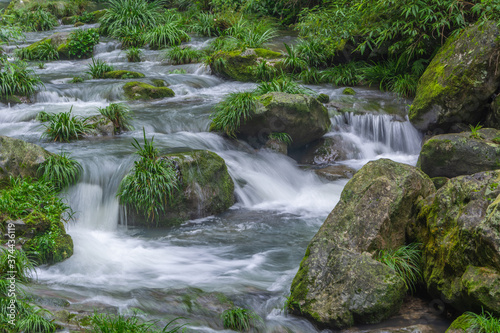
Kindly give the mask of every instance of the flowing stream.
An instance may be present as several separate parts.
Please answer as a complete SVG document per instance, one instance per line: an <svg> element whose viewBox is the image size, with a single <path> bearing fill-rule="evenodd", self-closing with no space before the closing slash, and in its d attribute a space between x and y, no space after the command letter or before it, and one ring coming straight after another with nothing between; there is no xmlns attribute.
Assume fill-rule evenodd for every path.
<svg viewBox="0 0 500 333"><path fill-rule="evenodd" d="M80 182L62 194L75 212L75 219L65 227L74 240L74 255L63 263L38 268L38 283L31 288L34 292L46 298L59 298L69 301L69 311L92 311L93 307L125 313L137 308L153 318L161 318L172 313L172 305L164 299L167 294L188 288L197 288L209 293L222 293L240 306L252 309L262 317L264 332L320 332L306 319L285 315L281 309L308 243L337 202L346 180L328 182L319 178L313 171L300 168L291 158L271 152L256 151L242 142L237 143L208 132L211 108L230 92L252 89L256 84L224 81L212 75L200 64L172 66L161 60L162 51L145 51L145 62L129 63L116 41L105 39L95 49L96 57L108 61L117 69L134 70L145 74L147 79L162 79L169 83L177 96L151 102L129 102L135 130L113 137L101 137L68 143L53 143L40 138L45 128L34 119L39 111L64 112L72 109L74 114L89 116L98 114L97 108L125 100L121 88L127 80L88 80L82 83L72 84L68 82L72 77L83 75L90 60L48 62L45 69L33 67L46 86L37 94L33 104L12 106L2 105L0 109L0 135L15 137L38 144L54 153L68 152L83 165L84 172ZM218 216L188 222L177 228L154 230L127 227L125 214L116 197L119 182L130 169L136 157L131 143L133 138L142 141L142 128L162 152L170 152L205 148L215 152L225 160L236 187L237 203L227 212ZM332 131L326 135L341 135L355 144L359 149L355 159L341 162L358 169L371 159L386 158L415 165L420 148L421 135L407 122L396 121L392 115L336 115L332 114ZM368 89L359 89L356 96L346 97L341 94L343 89L326 86L309 86L318 92L328 94L332 100L341 100L361 109L405 109L405 104L391 95ZM191 331L215 332L208 319L186 318ZM54 31L27 34L27 44L48 36ZM189 44L199 48L207 44L207 39L194 38ZM185 68L186 74L169 74L173 69ZM61 25L56 31L67 31L75 28Z"/></svg>

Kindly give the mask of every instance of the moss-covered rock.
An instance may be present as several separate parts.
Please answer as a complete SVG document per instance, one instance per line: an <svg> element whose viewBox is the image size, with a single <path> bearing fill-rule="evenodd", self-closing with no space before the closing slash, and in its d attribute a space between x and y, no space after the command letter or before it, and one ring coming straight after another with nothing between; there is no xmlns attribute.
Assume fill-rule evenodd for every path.
<svg viewBox="0 0 500 333"><path fill-rule="evenodd" d="M445 134L432 137L424 143L418 161L418 166L427 174L431 177L446 177L451 178L456 176L476 173L482 171L500 169L500 142L496 143L494 139L500 136L500 130L490 129L482 129L477 132L478 138L474 137L471 132L465 132L453 134Z"/></svg>
<svg viewBox="0 0 500 333"><path fill-rule="evenodd" d="M449 328L447 329L446 333L475 333L479 331L479 330L472 327L472 324L469 318L466 314L463 314L453 321Z"/></svg>
<svg viewBox="0 0 500 333"><path fill-rule="evenodd" d="M4 136L0 136L0 180L5 179L11 176L19 176L36 178L39 166L52 154L41 147L40 146L17 139Z"/></svg>
<svg viewBox="0 0 500 333"><path fill-rule="evenodd" d="M415 219L412 207L415 201L434 193L435 189L430 179L422 172L414 167L382 159L367 164L348 182L343 191L339 202L308 246L306 254L292 283L291 290L291 298L300 305L300 310L293 311L310 318L321 325L337 328L350 326L356 323L373 323L381 321L398 311L406 291L405 284L392 269L374 260L366 253L381 249L394 249L406 244L406 229L410 222Z"/></svg>
<svg viewBox="0 0 500 333"><path fill-rule="evenodd" d="M331 124L328 114L327 109L313 97L306 95L298 94L276 93L270 93L259 97L255 113L243 124L239 127L237 136L247 141L252 145L256 147L260 147L266 143L270 133L286 133L291 137L292 141L289 147L293 149L303 146L320 138L329 130Z"/></svg>
<svg viewBox="0 0 500 333"><path fill-rule="evenodd" d="M230 52L222 51L217 52L212 56L212 60L210 64L211 72L224 78L243 82L256 81L258 79L254 69L258 64L264 61L271 63L276 59L283 57L280 53L264 49L256 48L258 49L251 49L231 51Z"/></svg>
<svg viewBox="0 0 500 333"><path fill-rule="evenodd" d="M175 94L170 88L166 87L156 87L146 83L135 81L127 83L123 86L123 89L127 98L134 100L140 99L143 100L157 99L176 96Z"/></svg>
<svg viewBox="0 0 500 333"><path fill-rule="evenodd" d="M349 87L347 88L345 88L342 93L345 95L356 95L356 91L353 89Z"/></svg>
<svg viewBox="0 0 500 333"><path fill-rule="evenodd" d="M160 79L152 79L151 81L154 86L157 87L168 87L168 83L164 80Z"/></svg>
<svg viewBox="0 0 500 333"><path fill-rule="evenodd" d="M110 120L106 117L102 115L96 115L88 118L86 123L90 126L91 126L93 130L92 132L87 134L86 137L92 137L96 135L112 136L115 132L115 127L112 121Z"/></svg>
<svg viewBox="0 0 500 333"><path fill-rule="evenodd" d="M419 81L415 98L409 113L410 120L418 130L432 130L437 128L446 131L455 123L475 124L485 118L491 98L500 85L500 73L497 69L500 50L500 32L495 23L489 22L482 25L476 25L466 29L460 34L454 38L449 38L433 59Z"/></svg>
<svg viewBox="0 0 500 333"><path fill-rule="evenodd" d="M324 104L329 103L330 99L329 95L325 94L319 94L317 98L317 99L319 102Z"/></svg>
<svg viewBox="0 0 500 333"><path fill-rule="evenodd" d="M115 71L111 71L104 73L104 78L113 79L121 79L140 78L145 77L145 75L141 73L132 71L120 70L113 70Z"/></svg>
<svg viewBox="0 0 500 333"><path fill-rule="evenodd" d="M128 223L134 225L141 225L161 227L166 227L178 224L186 220L200 218L216 214L222 213L234 204L234 184L227 170L227 167L223 159L216 154L209 151L200 150L196 151L164 155L163 157L174 162L178 171L178 177L181 183L177 192L174 196L175 199L165 208L166 213L158 218L158 223L151 223L144 212L137 212L131 207L128 208Z"/></svg>
<svg viewBox="0 0 500 333"><path fill-rule="evenodd" d="M500 314L500 201L500 171L489 171L467 176L462 176L451 179L433 196L426 199L419 209L418 219L415 225L421 229L417 234L420 242L425 244L423 255L423 277L429 293L435 297L442 299L451 306L461 311L481 312L482 308L497 315Z"/></svg>

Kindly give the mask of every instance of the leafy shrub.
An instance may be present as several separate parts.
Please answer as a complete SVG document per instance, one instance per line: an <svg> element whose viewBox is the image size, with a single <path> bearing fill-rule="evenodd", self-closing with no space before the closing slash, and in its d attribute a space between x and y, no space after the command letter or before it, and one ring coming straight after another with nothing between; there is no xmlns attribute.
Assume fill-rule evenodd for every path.
<svg viewBox="0 0 500 333"><path fill-rule="evenodd" d="M100 59L98 59L92 58L92 63L88 64L88 71L86 71L86 74L89 74L93 79L97 79L104 78L104 74L107 72L115 70L113 69L115 68L104 61Z"/></svg>
<svg viewBox="0 0 500 333"><path fill-rule="evenodd" d="M86 119L83 119L77 116L72 116L71 111L59 113L50 118L49 123L45 125L46 130L41 136L46 137L54 141L67 142L72 140L76 140L92 131L92 127L86 123Z"/></svg>
<svg viewBox="0 0 500 333"><path fill-rule="evenodd" d="M302 39L297 45L297 51L301 58L304 59L308 66L313 67L322 68L326 67L331 64L336 53L329 49L331 48L318 38L310 38L308 39Z"/></svg>
<svg viewBox="0 0 500 333"><path fill-rule="evenodd" d="M133 48L133 47L137 48L145 46L145 36L146 32L142 28L133 26L135 27L123 27L112 34L122 42L122 49Z"/></svg>
<svg viewBox="0 0 500 333"><path fill-rule="evenodd" d="M149 2L142 0L109 0L108 2L109 6L106 12L100 19L100 29L103 34L114 36L114 32L118 31L123 28L129 28L139 27L142 29L148 30L161 24L163 20L161 12L162 6L162 1L154 0Z"/></svg>
<svg viewBox="0 0 500 333"><path fill-rule="evenodd" d="M72 20L72 22L73 24L78 22L87 23L91 23L95 22L96 19L94 13L85 11L80 15L75 15Z"/></svg>
<svg viewBox="0 0 500 333"><path fill-rule="evenodd" d="M15 50L16 55L19 59L32 60L41 60L48 61L58 59L59 55L55 47L51 44L50 40L41 42L34 47L28 47Z"/></svg>
<svg viewBox="0 0 500 333"><path fill-rule="evenodd" d="M270 81L264 81L260 83L255 90L255 94L261 95L266 94L272 92L282 92L292 94L305 94L309 95L314 96L316 95L314 91L308 88L304 87L300 85L296 82L289 78L285 77L281 77L279 78L275 78Z"/></svg>
<svg viewBox="0 0 500 333"><path fill-rule="evenodd" d="M415 291L417 283L422 280L422 274L420 265L421 261L421 244L413 244L403 246L395 250L379 250L373 258L385 264L394 270L399 277L404 281L406 286L411 292Z"/></svg>
<svg viewBox="0 0 500 333"><path fill-rule="evenodd" d="M98 111L104 116L111 121L112 121L115 129L115 131L126 130L130 130L134 128L130 125L131 118L129 109L123 104L112 103L104 108L98 108Z"/></svg>
<svg viewBox="0 0 500 333"><path fill-rule="evenodd" d="M242 122L244 123L253 116L256 109L256 96L251 92L235 92L229 94L224 100L216 105L214 112L211 116L212 120L210 130L223 132L232 137L236 137L236 132Z"/></svg>
<svg viewBox="0 0 500 333"><path fill-rule="evenodd" d="M61 153L60 155L54 154L47 158L45 162L41 164L38 170L38 174L40 178L48 182L52 183L57 190L61 190L70 185L74 184L78 181L83 170L80 164L76 160L72 159L68 153Z"/></svg>
<svg viewBox="0 0 500 333"><path fill-rule="evenodd" d="M189 47L183 48L176 46L167 50L165 54L165 58L169 60L172 64L177 65L182 64L186 64L194 62L198 62L204 55L203 51L196 50Z"/></svg>
<svg viewBox="0 0 500 333"><path fill-rule="evenodd" d="M39 78L32 70L28 68L26 63L20 61L16 64L3 61L0 70L0 100L5 100L13 95L28 96L32 95L36 90L38 86L43 85L42 81Z"/></svg>
<svg viewBox="0 0 500 333"><path fill-rule="evenodd" d="M127 60L130 62L140 62L143 54L142 50L136 47L130 47L126 52Z"/></svg>
<svg viewBox="0 0 500 333"><path fill-rule="evenodd" d="M99 41L99 34L97 30L92 28L87 30L78 29L72 32L69 37L68 47L70 56L78 58L87 58L93 55L93 48Z"/></svg>
<svg viewBox="0 0 500 333"><path fill-rule="evenodd" d="M318 84L322 82L323 82L323 80L322 73L317 70L315 67L302 71L298 76L298 77L303 83L308 84Z"/></svg>
<svg viewBox="0 0 500 333"><path fill-rule="evenodd" d="M10 13L13 18L13 23L18 23L22 30L27 31L42 31L51 30L55 27L59 25L57 18L49 12L42 9L31 10L23 9L18 10L11 10Z"/></svg>
<svg viewBox="0 0 500 333"><path fill-rule="evenodd" d="M225 310L221 315L222 321L223 319L223 324L224 328L239 331L249 331L251 327L251 323L252 324L262 319L252 311L247 309L237 307L232 309Z"/></svg>
<svg viewBox="0 0 500 333"><path fill-rule="evenodd" d="M207 37L221 36L221 30L217 20L217 16L215 14L203 12L200 12L194 19L192 24L190 26L190 30L199 35Z"/></svg>
<svg viewBox="0 0 500 333"><path fill-rule="evenodd" d="M135 208L137 212L143 211L153 220L160 218L161 214L166 212L166 207L172 200L175 192L178 188L179 182L176 169L172 162L158 156L158 150L154 147L153 140L148 141L144 131L144 148L135 138L132 144L137 151L135 152L142 158L134 162L134 168L120 183L117 196L120 198L120 203Z"/></svg>

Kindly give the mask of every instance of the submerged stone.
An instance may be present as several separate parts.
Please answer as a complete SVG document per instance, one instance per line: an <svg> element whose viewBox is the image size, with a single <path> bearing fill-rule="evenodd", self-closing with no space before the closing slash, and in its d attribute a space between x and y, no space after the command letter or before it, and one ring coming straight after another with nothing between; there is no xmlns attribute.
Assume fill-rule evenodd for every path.
<svg viewBox="0 0 500 333"><path fill-rule="evenodd" d="M132 100L144 100L157 99L171 97L175 96L175 94L170 88L166 87L156 87L152 85L142 82L135 81L126 83L123 87L126 97Z"/></svg>

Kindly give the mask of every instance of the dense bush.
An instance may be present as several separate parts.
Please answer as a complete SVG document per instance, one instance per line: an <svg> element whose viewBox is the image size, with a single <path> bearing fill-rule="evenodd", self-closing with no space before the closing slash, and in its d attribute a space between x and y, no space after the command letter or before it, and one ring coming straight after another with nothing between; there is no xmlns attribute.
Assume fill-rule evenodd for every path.
<svg viewBox="0 0 500 333"><path fill-rule="evenodd" d="M93 128L87 124L87 120L83 118L76 116L72 115L71 111L58 113L49 117L48 124L45 124L46 131L42 135L54 141L67 142L78 139L84 135L89 134Z"/></svg>
<svg viewBox="0 0 500 333"><path fill-rule="evenodd" d="M99 43L99 34L97 30L92 28L87 30L78 29L72 32L69 37L68 45L69 55L74 58L87 58L92 56L93 52L93 47Z"/></svg>
<svg viewBox="0 0 500 333"><path fill-rule="evenodd" d="M24 31L43 31L50 30L59 25L57 18L49 12L39 8L34 10L23 9L10 11L10 23L17 25Z"/></svg>
<svg viewBox="0 0 500 333"><path fill-rule="evenodd" d="M215 106L214 112L211 116L212 122L210 130L223 132L232 137L236 137L236 131L239 127L241 123L252 117L256 109L256 95L252 92L234 92L236 93L231 93L221 102Z"/></svg>
<svg viewBox="0 0 500 333"><path fill-rule="evenodd" d="M39 86L43 84L37 75L35 75L33 71L28 68L26 63L20 61L16 63L10 63L4 60L1 60L0 79L0 100L4 101L13 95L24 96L28 97L34 93Z"/></svg>
<svg viewBox="0 0 500 333"><path fill-rule="evenodd" d="M38 170L39 177L44 180L53 184L56 189L60 190L68 186L76 183L79 179L82 172L82 167L78 162L70 157L70 154L64 153L51 155L45 162L41 164Z"/></svg>
<svg viewBox="0 0 500 333"><path fill-rule="evenodd" d="M21 59L26 60L41 60L48 61L58 59L59 55L55 47L52 45L50 40L45 40L47 41L42 41L34 46L22 48L15 51L16 56Z"/></svg>
<svg viewBox="0 0 500 333"><path fill-rule="evenodd" d="M198 50L192 49L188 47L183 48L176 46L167 50L165 54L165 58L175 65L184 64L188 64L193 62L197 62L204 56L203 52Z"/></svg>

